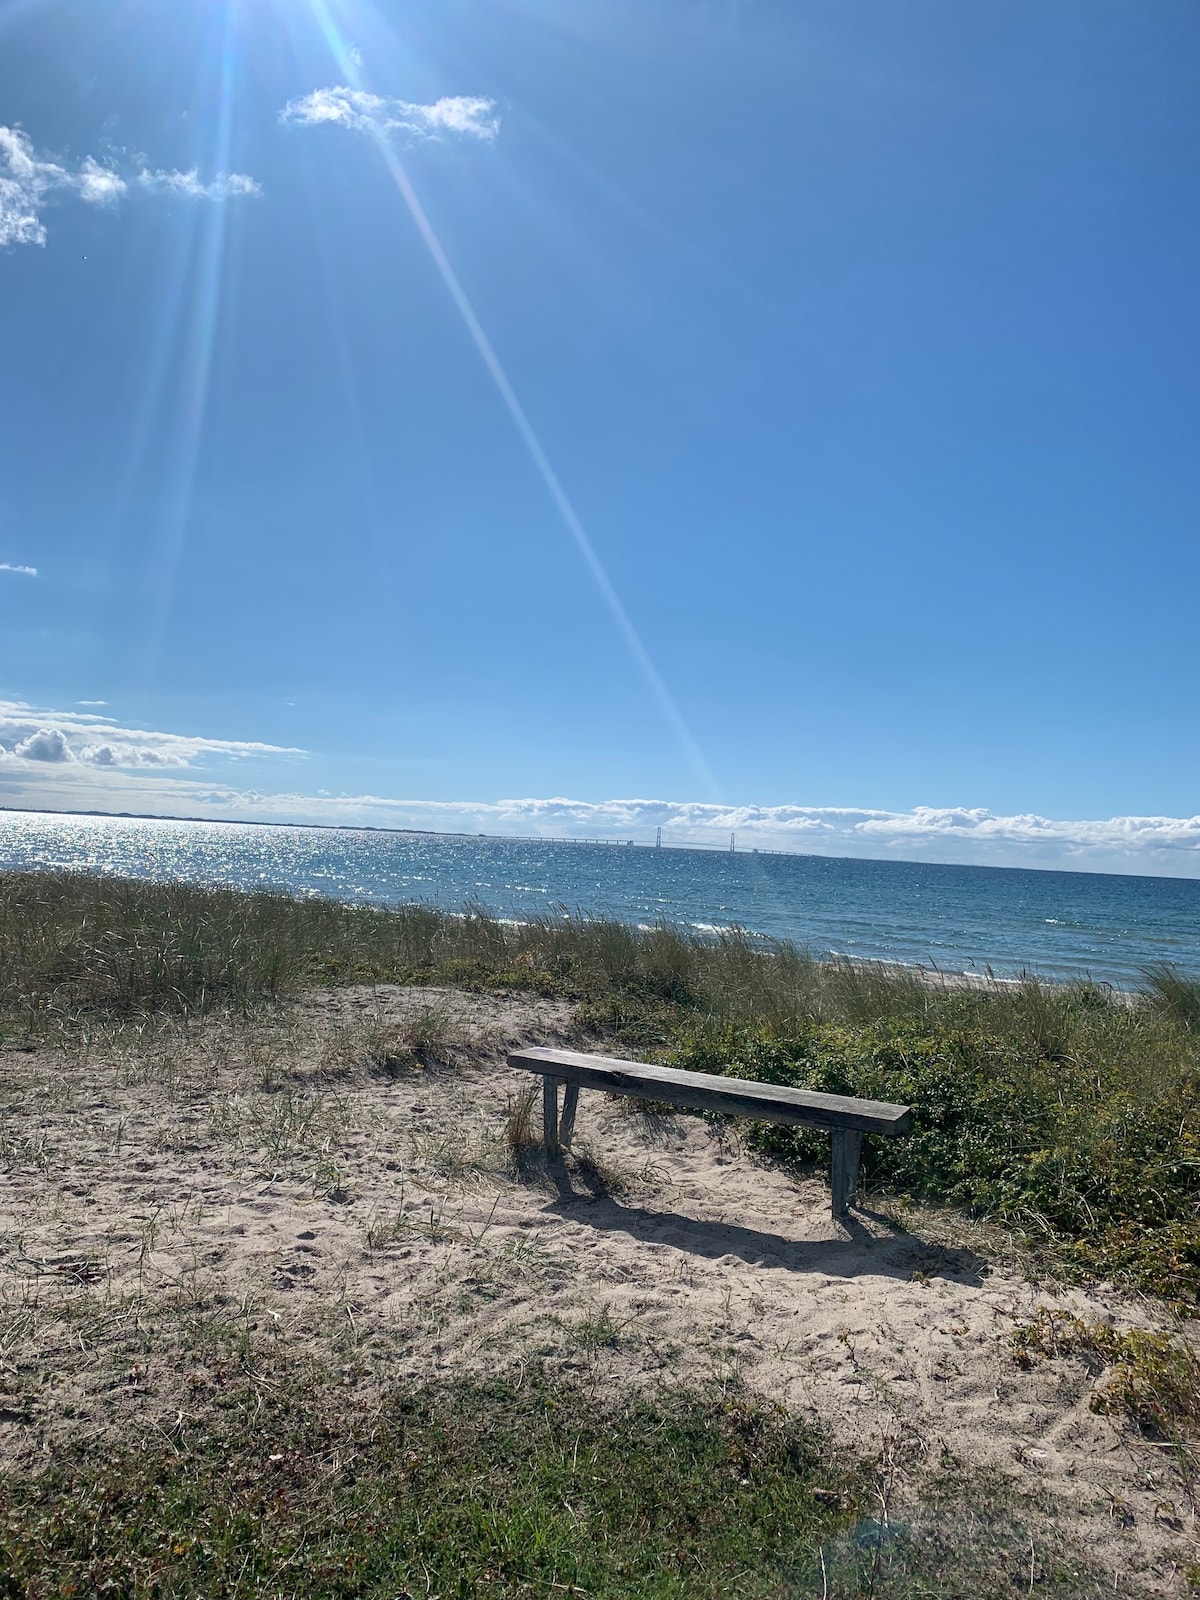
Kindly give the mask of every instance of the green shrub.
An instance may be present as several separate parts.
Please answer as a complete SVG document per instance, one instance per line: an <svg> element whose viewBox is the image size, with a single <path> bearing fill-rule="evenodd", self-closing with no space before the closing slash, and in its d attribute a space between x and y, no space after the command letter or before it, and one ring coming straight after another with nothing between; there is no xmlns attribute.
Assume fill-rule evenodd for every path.
<svg viewBox="0 0 1200 1600"><path fill-rule="evenodd" d="M1042 1239L1078 1265L1125 1278L1172 1300L1195 1303L1200 1295L1200 1108L1190 1065L1170 1076L1154 1073L1150 1094L1142 1066L1129 1073L1076 1052L1080 1039L1067 1030L1068 1047L1051 1060L1024 1037L990 1034L977 1018L973 1027L895 1021L856 1028L817 1022L785 1039L735 1028L693 1039L670 1055L673 1065L791 1086L903 1103L913 1107L914 1130L900 1139L867 1136L863 1144L866 1181L959 1206ZM757 1123L746 1133L749 1147L795 1166L826 1159L827 1136L814 1129Z"/></svg>

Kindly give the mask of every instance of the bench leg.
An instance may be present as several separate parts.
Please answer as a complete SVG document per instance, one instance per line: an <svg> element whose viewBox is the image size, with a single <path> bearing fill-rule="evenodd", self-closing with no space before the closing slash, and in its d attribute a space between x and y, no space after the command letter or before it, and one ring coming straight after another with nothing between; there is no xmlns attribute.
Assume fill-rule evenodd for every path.
<svg viewBox="0 0 1200 1600"><path fill-rule="evenodd" d="M563 1104L559 1129L559 1143L564 1150L571 1146L579 1092L579 1085L575 1083L567 1083L564 1088Z"/></svg>
<svg viewBox="0 0 1200 1600"><path fill-rule="evenodd" d="M547 1158L551 1160L557 1160L560 1154L558 1115L558 1090L559 1080L546 1074L543 1078L543 1142Z"/></svg>
<svg viewBox="0 0 1200 1600"><path fill-rule="evenodd" d="M832 1133L832 1159L831 1170L832 1214L835 1219L839 1219L845 1215L857 1191L862 1136L860 1132L836 1128Z"/></svg>

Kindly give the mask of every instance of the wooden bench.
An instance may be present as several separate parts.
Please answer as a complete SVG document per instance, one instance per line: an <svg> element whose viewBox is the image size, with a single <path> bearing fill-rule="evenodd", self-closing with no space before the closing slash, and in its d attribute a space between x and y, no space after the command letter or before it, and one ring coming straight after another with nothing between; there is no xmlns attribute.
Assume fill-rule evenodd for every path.
<svg viewBox="0 0 1200 1600"><path fill-rule="evenodd" d="M901 1105L796 1089L553 1048L530 1048L508 1054L507 1065L543 1076L543 1138L548 1157L556 1161L571 1143L580 1087L592 1088L615 1094L669 1103L674 1106L791 1125L808 1124L832 1130L831 1188L833 1217L844 1216L857 1190L862 1133L898 1136L911 1129L911 1109ZM557 1096L560 1084L565 1090L560 1119Z"/></svg>

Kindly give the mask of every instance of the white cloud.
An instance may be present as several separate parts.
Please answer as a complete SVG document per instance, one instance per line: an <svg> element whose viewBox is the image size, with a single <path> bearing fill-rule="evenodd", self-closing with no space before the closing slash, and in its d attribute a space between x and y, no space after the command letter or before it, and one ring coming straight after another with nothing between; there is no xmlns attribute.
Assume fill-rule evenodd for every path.
<svg viewBox="0 0 1200 1600"><path fill-rule="evenodd" d="M0 247L15 245L43 245L47 236L39 214L47 193L66 179L65 170L55 164L37 159L29 138L19 129L0 125Z"/></svg>
<svg viewBox="0 0 1200 1600"><path fill-rule="evenodd" d="M779 848L830 855L883 856L1018 864L1078 866L1124 863L1124 870L1141 870L1151 860L1170 870L1200 875L1200 818L1142 817L1073 820L1051 819L1032 814L999 816L983 808L915 808L909 812L785 805L771 807L636 799L594 803L560 799L503 801L491 808L502 830L548 834L573 832L610 837L642 837L661 826L665 841L698 844L722 844L734 832L741 847Z"/></svg>
<svg viewBox="0 0 1200 1600"><path fill-rule="evenodd" d="M126 183L116 172L89 156L74 170L37 154L28 135L22 129L0 125L0 247L25 244L44 245L47 234L40 214L53 192L71 192L86 203L103 205L112 203L126 191Z"/></svg>
<svg viewBox="0 0 1200 1600"><path fill-rule="evenodd" d="M118 742L107 742L97 745L86 745L79 751L78 760L99 767L113 768L164 767L184 768L190 764L187 757L175 751Z"/></svg>
<svg viewBox="0 0 1200 1600"><path fill-rule="evenodd" d="M504 835L652 840L660 828L664 844L725 847L734 832L739 849L780 849L809 854L1152 873L1200 877L1200 817L1130 816L1072 820L1027 813L1004 816L979 807L916 807L908 811L795 805L758 806L637 798L588 801L561 797L466 801L407 800L373 795L261 793L204 780L199 769L211 764L304 755L294 748L125 727L103 710L58 711L0 700L0 804L66 809L87 809ZM80 701L79 706L103 707L103 701Z"/></svg>
<svg viewBox="0 0 1200 1600"><path fill-rule="evenodd" d="M17 181L0 172L0 247L19 245L40 245L45 243L45 230L39 215L39 197Z"/></svg>
<svg viewBox="0 0 1200 1600"><path fill-rule="evenodd" d="M16 758L32 761L47 762L69 762L75 759L65 735L60 729L43 727L31 733L16 743L11 752Z"/></svg>
<svg viewBox="0 0 1200 1600"><path fill-rule="evenodd" d="M495 100L477 96L445 97L426 105L380 96L345 86L322 88L286 104L280 120L301 125L335 124L364 132L379 132L412 140L435 140L451 136L491 143L500 131Z"/></svg>
<svg viewBox="0 0 1200 1600"><path fill-rule="evenodd" d="M146 192L173 195L181 198L219 202L238 197L260 197L262 193L261 185L247 174L218 172L207 184L200 180L197 167L186 171L143 168L138 175L138 183Z"/></svg>
<svg viewBox="0 0 1200 1600"><path fill-rule="evenodd" d="M112 206L129 192L130 182L119 171L88 154L77 166L65 165L38 153L28 135L20 128L0 125L0 248L22 245L44 246L47 235L42 213L56 196L70 196L92 206ZM143 191L218 202L240 196L258 196L262 191L257 182L246 174L219 173L207 183L201 181L197 171L151 171L143 167L137 178Z"/></svg>
<svg viewBox="0 0 1200 1600"><path fill-rule="evenodd" d="M5 572L10 574L37 578L38 570L33 566L0 562L0 572Z"/></svg>
<svg viewBox="0 0 1200 1600"><path fill-rule="evenodd" d="M73 763L99 770L188 768L213 760L236 760L304 754L299 750L257 742L225 740L122 727L110 718L95 712L65 712L34 708L19 702L0 701L0 756L23 761ZM104 702L80 702L99 706Z"/></svg>
<svg viewBox="0 0 1200 1600"><path fill-rule="evenodd" d="M75 180L77 191L81 199L91 204L111 204L125 194L128 186L125 180L110 168L105 167L89 156L84 160Z"/></svg>

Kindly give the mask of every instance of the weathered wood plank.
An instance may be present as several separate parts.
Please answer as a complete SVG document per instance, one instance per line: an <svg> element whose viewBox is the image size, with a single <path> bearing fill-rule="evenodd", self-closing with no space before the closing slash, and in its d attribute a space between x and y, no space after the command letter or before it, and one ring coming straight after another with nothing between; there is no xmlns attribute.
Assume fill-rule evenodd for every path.
<svg viewBox="0 0 1200 1600"><path fill-rule="evenodd" d="M785 1124L804 1124L897 1136L910 1130L911 1110L904 1106L685 1071L561 1049L537 1047L509 1053L508 1065L536 1072L581 1087L661 1101L687 1109L702 1110Z"/></svg>
<svg viewBox="0 0 1200 1600"><path fill-rule="evenodd" d="M860 1132L839 1128L832 1130L831 1188L833 1217L839 1218L845 1215L857 1192L862 1136Z"/></svg>
<svg viewBox="0 0 1200 1600"><path fill-rule="evenodd" d="M579 1094L579 1084L575 1082L567 1082L564 1087L563 1103L559 1128L559 1142L562 1148L569 1148L572 1141Z"/></svg>
<svg viewBox="0 0 1200 1600"><path fill-rule="evenodd" d="M555 1076L545 1075L543 1082L543 1143L548 1158L553 1159L559 1155L558 1092L559 1079Z"/></svg>

